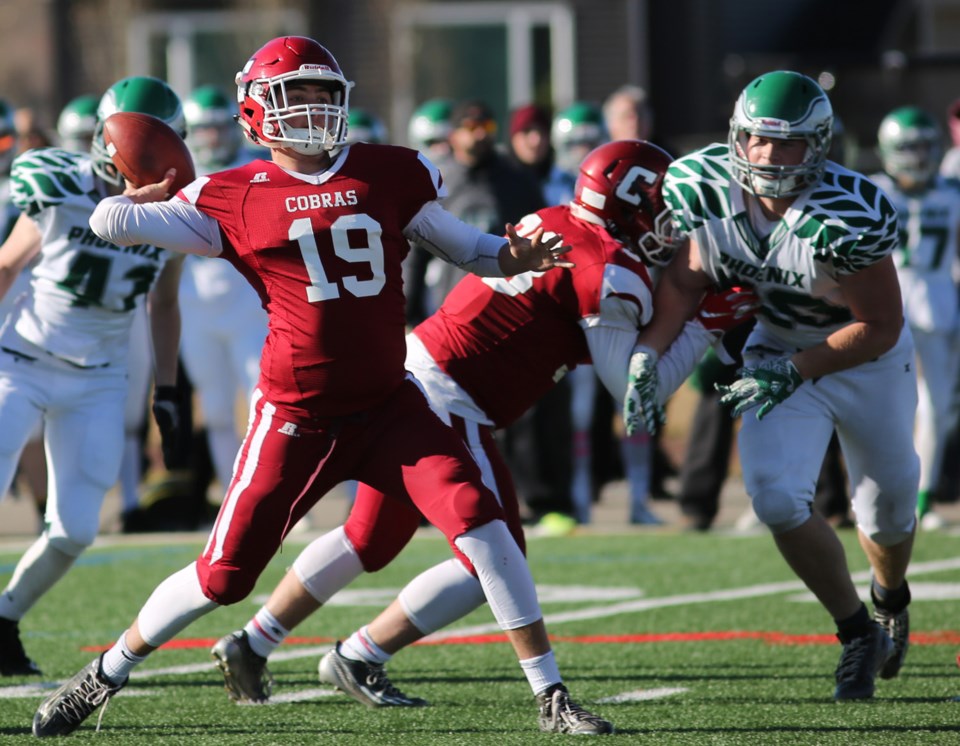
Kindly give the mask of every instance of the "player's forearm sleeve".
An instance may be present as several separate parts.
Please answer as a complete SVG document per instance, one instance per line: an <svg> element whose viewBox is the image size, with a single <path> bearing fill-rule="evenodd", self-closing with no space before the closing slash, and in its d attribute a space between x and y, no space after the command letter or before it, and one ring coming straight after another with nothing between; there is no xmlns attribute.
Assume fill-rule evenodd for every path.
<svg viewBox="0 0 960 746"><path fill-rule="evenodd" d="M161 202L136 204L123 195L104 199L98 204L89 220L90 227L98 237L117 245L128 246L139 244L149 244L178 252L208 256L218 256L222 249L219 228L217 222L190 204L178 199Z"/></svg>
<svg viewBox="0 0 960 746"><path fill-rule="evenodd" d="M716 338L699 323L687 321L680 334L658 361L657 368L659 383L659 400L662 405L683 383L689 376L706 351Z"/></svg>
<svg viewBox="0 0 960 746"><path fill-rule="evenodd" d="M500 251L506 242L505 238L487 234L455 217L434 200L425 204L409 223L404 232L407 238L415 241L433 255L466 271L485 277L504 277L499 262Z"/></svg>

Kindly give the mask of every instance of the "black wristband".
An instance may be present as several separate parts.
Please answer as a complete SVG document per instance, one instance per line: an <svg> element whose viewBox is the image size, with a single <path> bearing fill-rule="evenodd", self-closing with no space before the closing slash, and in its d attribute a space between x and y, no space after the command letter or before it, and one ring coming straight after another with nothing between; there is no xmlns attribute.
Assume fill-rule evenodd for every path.
<svg viewBox="0 0 960 746"><path fill-rule="evenodd" d="M159 401L172 401L177 399L177 387L169 385L155 386L154 400Z"/></svg>

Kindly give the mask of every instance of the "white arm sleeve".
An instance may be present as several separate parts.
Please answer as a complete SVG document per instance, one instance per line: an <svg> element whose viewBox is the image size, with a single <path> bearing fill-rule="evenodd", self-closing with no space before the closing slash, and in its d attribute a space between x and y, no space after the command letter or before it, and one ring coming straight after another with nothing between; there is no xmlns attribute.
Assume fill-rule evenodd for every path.
<svg viewBox="0 0 960 746"><path fill-rule="evenodd" d="M623 401L626 393L630 359L636 348L637 331L622 327L594 325L584 330L594 367L598 377L616 401ZM669 397L687 378L708 348L714 341L714 336L698 323L687 321L682 332L658 362L657 367L659 379L659 402L664 404Z"/></svg>
<svg viewBox="0 0 960 746"><path fill-rule="evenodd" d="M506 242L505 238L487 234L455 217L435 200L425 204L404 229L405 237L418 243L435 256L466 271L485 277L504 277L499 262L499 253Z"/></svg>
<svg viewBox="0 0 960 746"><path fill-rule="evenodd" d="M662 405L679 388L692 372L707 350L716 340L713 334L705 329L702 324L695 321L688 321L681 332L657 363L659 382L659 400Z"/></svg>
<svg viewBox="0 0 960 746"><path fill-rule="evenodd" d="M103 239L117 245L128 246L142 243L157 246L177 252L207 256L218 256L223 250L218 222L199 210L195 206L177 198L162 202L135 204L127 197L121 195L101 200L90 217L89 224L94 233Z"/></svg>

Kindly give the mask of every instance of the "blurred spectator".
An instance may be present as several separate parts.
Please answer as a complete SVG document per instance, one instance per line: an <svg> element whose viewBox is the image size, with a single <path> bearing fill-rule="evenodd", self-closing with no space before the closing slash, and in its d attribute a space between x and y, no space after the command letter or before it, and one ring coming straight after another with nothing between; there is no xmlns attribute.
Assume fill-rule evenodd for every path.
<svg viewBox="0 0 960 746"><path fill-rule="evenodd" d="M14 121L18 139L17 153L21 153L33 148L48 147L54 143L48 133L40 127L36 120L36 115L33 109L25 106L14 111Z"/></svg>
<svg viewBox="0 0 960 746"><path fill-rule="evenodd" d="M529 170L539 184L543 185L548 178L553 164L553 150L551 146L550 133L551 122L550 115L545 108L536 104L529 104L515 109L510 116L509 130L508 154L518 165Z"/></svg>
<svg viewBox="0 0 960 746"><path fill-rule="evenodd" d="M603 114L610 140L628 139L650 140L653 133L653 113L649 104L647 92L641 87L634 85L623 85L608 96L603 105Z"/></svg>
<svg viewBox="0 0 960 746"><path fill-rule="evenodd" d="M951 103L947 110L947 121L951 142L951 146L944 155L940 165L940 173L947 178L960 180L960 97Z"/></svg>
<svg viewBox="0 0 960 746"><path fill-rule="evenodd" d="M482 231L503 234L507 223L514 223L527 214L534 212L545 204L538 183L527 171L517 166L497 149L497 124L492 109L482 100L468 100L460 103L451 111L450 152L448 156L435 162L443 175L448 194L443 203L448 211ZM453 286L464 276L464 272L446 262L430 261L426 272L429 300L428 314L435 311Z"/></svg>

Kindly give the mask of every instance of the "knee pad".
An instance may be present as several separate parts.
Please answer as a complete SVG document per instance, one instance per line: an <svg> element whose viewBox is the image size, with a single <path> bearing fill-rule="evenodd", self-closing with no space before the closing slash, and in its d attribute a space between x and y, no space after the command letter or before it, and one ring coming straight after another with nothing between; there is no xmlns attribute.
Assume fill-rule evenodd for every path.
<svg viewBox="0 0 960 746"><path fill-rule="evenodd" d="M773 534L779 534L793 529L805 523L811 516L811 503L777 489L762 492L752 499L753 508L759 520L770 529Z"/></svg>
<svg viewBox="0 0 960 746"><path fill-rule="evenodd" d="M237 568L229 568L219 565L212 567L206 566L205 571L200 573L201 587L206 598L221 606L231 605L243 600L251 593L257 580L256 576Z"/></svg>
<svg viewBox="0 0 960 746"><path fill-rule="evenodd" d="M912 530L904 532L900 531L882 531L878 530L874 532L867 534L870 539L877 544L884 547L892 547L902 543L911 537L913 531Z"/></svg>
<svg viewBox="0 0 960 746"><path fill-rule="evenodd" d="M303 586L318 603L325 604L333 594L345 587L364 571L360 559L341 526L325 534L309 544L294 561L292 568Z"/></svg>
<svg viewBox="0 0 960 746"><path fill-rule="evenodd" d="M526 626L542 618L532 577L523 554L502 520L495 520L460 535L455 541L457 548L468 558L475 569L488 602L501 629L510 630Z"/></svg>
<svg viewBox="0 0 960 746"><path fill-rule="evenodd" d="M458 559L450 559L423 572L402 589L397 599L411 623L424 635L432 633L459 619L485 603L484 591L478 579L464 568Z"/></svg>
<svg viewBox="0 0 960 746"><path fill-rule="evenodd" d="M78 557L94 542L96 535L96 529L92 533L88 532L71 532L71 536L59 535L52 535L48 533L47 539L50 546L59 551L71 557Z"/></svg>

